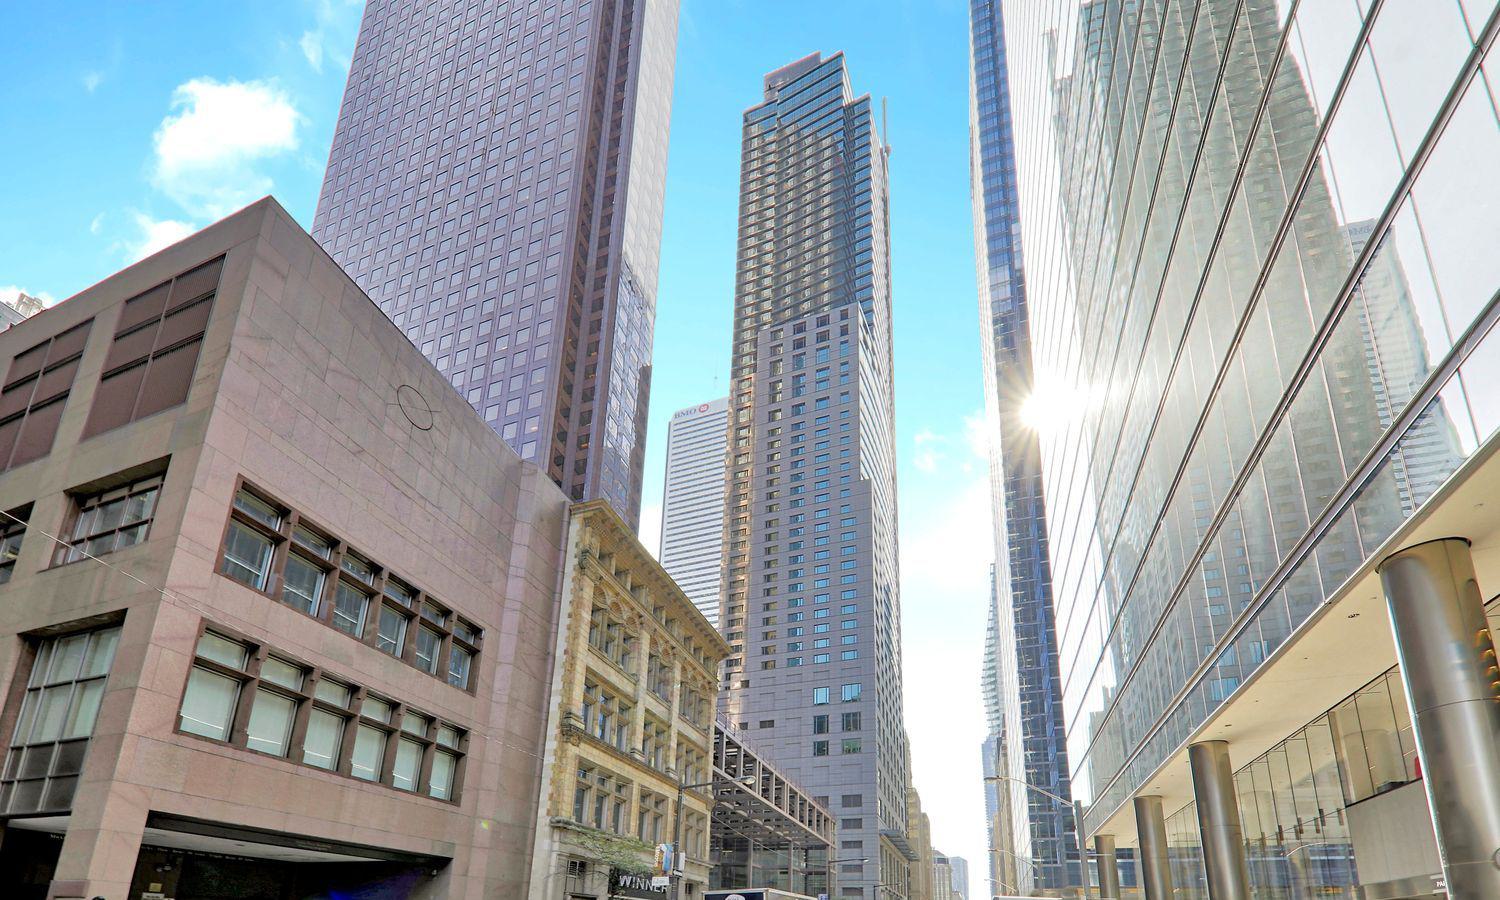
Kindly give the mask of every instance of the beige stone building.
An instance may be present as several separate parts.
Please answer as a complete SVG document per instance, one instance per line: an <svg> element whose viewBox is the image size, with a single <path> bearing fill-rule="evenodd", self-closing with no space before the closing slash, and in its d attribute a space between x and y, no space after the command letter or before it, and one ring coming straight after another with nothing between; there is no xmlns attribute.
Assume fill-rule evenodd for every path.
<svg viewBox="0 0 1500 900"><path fill-rule="evenodd" d="M930 817L923 811L919 792L910 784L907 789L907 806L908 840L912 855L908 869L908 884L905 900L933 900L934 851L931 842Z"/></svg>
<svg viewBox="0 0 1500 900"><path fill-rule="evenodd" d="M273 897L372 892L389 897L524 897L534 831L568 502L545 474L516 456L395 327L273 200L265 199L0 334L0 733L8 740L0 783L0 894L8 898ZM688 651L673 647L672 672Z"/></svg>
<svg viewBox="0 0 1500 900"><path fill-rule="evenodd" d="M553 673L554 688L544 769L545 796L539 808L531 900L641 896L633 887L618 888L619 876L645 873L659 844L674 841L679 785L705 785L713 780L711 758L717 667L730 648L642 545L622 519L600 500L573 506L563 583L564 604ZM709 878L708 841L711 788L703 787L683 792L681 835L683 898L701 897Z"/></svg>

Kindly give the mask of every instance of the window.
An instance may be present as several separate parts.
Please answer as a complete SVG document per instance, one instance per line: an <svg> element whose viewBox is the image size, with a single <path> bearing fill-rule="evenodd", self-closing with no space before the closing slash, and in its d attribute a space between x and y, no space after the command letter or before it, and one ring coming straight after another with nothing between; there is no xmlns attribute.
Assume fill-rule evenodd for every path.
<svg viewBox="0 0 1500 900"><path fill-rule="evenodd" d="M825 740L813 741L813 756L825 756L829 755L829 741Z"/></svg>
<svg viewBox="0 0 1500 900"><path fill-rule="evenodd" d="M136 545L146 538L153 515L162 478L159 474L117 488L74 496L75 513L67 545L58 547L53 565L68 563L91 556L100 556Z"/></svg>
<svg viewBox="0 0 1500 900"><path fill-rule="evenodd" d="M415 658L417 667L431 674L436 674L441 651L442 635L424 623L418 626L415 642Z"/></svg>
<svg viewBox="0 0 1500 900"><path fill-rule="evenodd" d="M862 683L853 683L842 685L842 702L852 702L857 701L861 698L862 688Z"/></svg>
<svg viewBox="0 0 1500 900"><path fill-rule="evenodd" d="M642 792L638 805L638 827L637 836L643 841L654 844L661 840L663 835L663 825L665 821L667 801L664 796Z"/></svg>
<svg viewBox="0 0 1500 900"><path fill-rule="evenodd" d="M463 750L463 731L394 701L376 697L325 673L316 673L257 644L206 629L200 637L179 714L179 730L244 749L297 760L306 765L449 801L454 798Z"/></svg>
<svg viewBox="0 0 1500 900"><path fill-rule="evenodd" d="M653 653L648 659L647 680L648 690L664 701L669 699L672 677L671 666L665 663Z"/></svg>
<svg viewBox="0 0 1500 900"><path fill-rule="evenodd" d="M314 617L320 616L323 595L329 569L328 561L332 553L332 542L300 525L292 532L292 550L287 556L282 582L282 602Z"/></svg>
<svg viewBox="0 0 1500 900"><path fill-rule="evenodd" d="M346 581L341 580L336 588L331 623L334 627L358 638L363 636L367 611L370 604L370 595ZM436 669L424 669L430 673ZM418 666L422 667L419 659Z"/></svg>
<svg viewBox="0 0 1500 900"><path fill-rule="evenodd" d="M826 687L815 687L812 692L813 697L812 701L814 705L823 705L830 703L829 694L830 689Z"/></svg>
<svg viewBox="0 0 1500 900"><path fill-rule="evenodd" d="M318 681L313 694L313 706L309 715L307 730L303 745L303 762L323 769L332 770L336 768L348 720L348 713L352 692L348 686L325 678Z"/></svg>
<svg viewBox="0 0 1500 900"><path fill-rule="evenodd" d="M813 717L813 734L825 734L829 732L830 726L830 717L827 715L817 715Z"/></svg>
<svg viewBox="0 0 1500 900"><path fill-rule="evenodd" d="M8 583L11 579L14 569L25 535L31 507L27 506L19 510L3 514L0 523L0 584Z"/></svg>
<svg viewBox="0 0 1500 900"><path fill-rule="evenodd" d="M293 692L301 693L305 674L300 667L272 657L263 661L261 668L261 686L257 688L247 726L247 748L283 757L287 755L299 699Z"/></svg>
<svg viewBox="0 0 1500 900"><path fill-rule="evenodd" d="M847 738L842 740L841 745L841 754L857 754L862 752L861 739L853 739Z"/></svg>
<svg viewBox="0 0 1500 900"><path fill-rule="evenodd" d="M64 812L70 809L120 633L119 626L47 639L38 643L0 781L0 814L21 814L47 811Z"/></svg>
<svg viewBox="0 0 1500 900"><path fill-rule="evenodd" d="M251 587L462 690L471 690L482 635L479 628L374 562L352 551L346 544L303 521L299 513L272 500L260 490L244 486L237 491L231 510L219 571L227 577Z"/></svg>
<svg viewBox="0 0 1500 900"><path fill-rule="evenodd" d="M628 826L625 816L629 793L629 783L615 775L590 765L580 765L576 773L573 813L573 820L583 825L624 835Z"/></svg>
<svg viewBox="0 0 1500 900"><path fill-rule="evenodd" d="M12 361L0 393L0 470L16 467L50 453L65 404L72 387L81 356L91 329L91 319L15 355Z"/></svg>
<svg viewBox="0 0 1500 900"><path fill-rule="evenodd" d="M179 728L185 732L219 740L228 740L249 658L248 649L242 644L206 631L198 641L196 662L191 671L180 711Z"/></svg>
<svg viewBox="0 0 1500 900"><path fill-rule="evenodd" d="M240 489L232 503L236 514L231 518L226 536L221 571L226 575L257 590L267 590L277 532L282 522L282 512L249 492Z"/></svg>
<svg viewBox="0 0 1500 900"><path fill-rule="evenodd" d="M861 730L861 713L857 712L847 712L842 714L841 719L841 729L846 732L851 731L857 731Z"/></svg>
<svg viewBox="0 0 1500 900"><path fill-rule="evenodd" d="M82 437L88 438L182 403L187 396L224 261L222 257L173 278L125 302Z"/></svg>

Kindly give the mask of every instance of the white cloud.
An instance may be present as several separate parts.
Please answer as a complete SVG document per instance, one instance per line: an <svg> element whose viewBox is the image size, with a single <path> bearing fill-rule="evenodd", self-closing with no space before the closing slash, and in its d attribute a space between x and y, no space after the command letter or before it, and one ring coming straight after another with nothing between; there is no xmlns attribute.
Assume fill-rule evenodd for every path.
<svg viewBox="0 0 1500 900"><path fill-rule="evenodd" d="M258 166L269 158L297 149L300 116L287 94L269 82L223 82L201 77L184 83L173 92L172 113L165 117L155 134L154 184L196 216L219 218L271 191L272 181Z"/></svg>
<svg viewBox="0 0 1500 900"><path fill-rule="evenodd" d="M364 0L315 0L314 27L303 32L298 45L309 65L317 73L322 73L325 58L345 59L356 33Z"/></svg>
<svg viewBox="0 0 1500 900"><path fill-rule="evenodd" d="M103 83L105 76L103 72L96 70L91 70L82 74L80 80L83 86L88 93L93 93Z"/></svg>
<svg viewBox="0 0 1500 900"><path fill-rule="evenodd" d="M53 295L44 291L32 291L18 285L0 285L0 301L9 304L14 304L22 292L42 301L43 305L50 307L58 301Z"/></svg>
<svg viewBox="0 0 1500 900"><path fill-rule="evenodd" d="M301 37L299 45L306 59L315 72L321 73L324 53L321 34L314 31L305 31Z"/></svg>
<svg viewBox="0 0 1500 900"><path fill-rule="evenodd" d="M136 237L119 243L131 262L137 261L179 241L192 234L198 229L190 223L169 219L157 219L138 211L131 214L137 231Z"/></svg>
<svg viewBox="0 0 1500 900"><path fill-rule="evenodd" d="M96 235L100 234L105 220L105 214L102 212L97 214L91 221L89 225L89 230L91 234Z"/></svg>

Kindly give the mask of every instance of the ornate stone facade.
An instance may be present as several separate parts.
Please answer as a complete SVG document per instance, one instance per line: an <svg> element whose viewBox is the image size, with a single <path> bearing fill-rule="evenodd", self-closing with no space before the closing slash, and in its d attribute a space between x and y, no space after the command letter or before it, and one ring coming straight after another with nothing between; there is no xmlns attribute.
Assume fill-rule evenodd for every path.
<svg viewBox="0 0 1500 900"><path fill-rule="evenodd" d="M544 804L538 819L538 850L532 867L532 899L582 896L610 897L618 874L646 871L653 862L656 845L679 839L685 854L682 898L699 897L708 882L707 841L710 803L707 791L683 790L680 839L676 821L679 786L702 785L711 780L710 754L717 667L729 648L615 512L601 500L573 506L562 590L565 606L558 641L544 770Z"/></svg>

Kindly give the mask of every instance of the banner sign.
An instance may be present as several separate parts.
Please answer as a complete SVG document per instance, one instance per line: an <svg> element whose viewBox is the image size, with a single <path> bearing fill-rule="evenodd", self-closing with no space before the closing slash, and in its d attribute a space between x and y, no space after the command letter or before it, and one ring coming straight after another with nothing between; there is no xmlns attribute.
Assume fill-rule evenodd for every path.
<svg viewBox="0 0 1500 900"><path fill-rule="evenodd" d="M612 897L621 900L663 900L667 895L666 885L655 886L653 877L649 875L641 875L623 872L617 869L611 869L611 881L615 886Z"/></svg>

